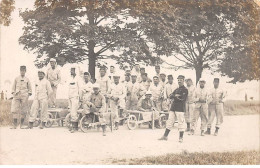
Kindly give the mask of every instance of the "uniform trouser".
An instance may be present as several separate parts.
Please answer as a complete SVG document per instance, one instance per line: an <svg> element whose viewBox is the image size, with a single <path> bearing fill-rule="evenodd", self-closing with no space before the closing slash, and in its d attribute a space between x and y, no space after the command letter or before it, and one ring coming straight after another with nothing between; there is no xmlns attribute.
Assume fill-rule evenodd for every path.
<svg viewBox="0 0 260 168"><path fill-rule="evenodd" d="M177 112L169 111L169 116L167 121L166 122L166 129L172 130L171 129L174 125L176 118L177 116L178 124L178 130L180 131L184 131L185 127L185 121L184 112L180 112L176 111Z"/></svg>
<svg viewBox="0 0 260 168"><path fill-rule="evenodd" d="M220 127L223 122L223 111L224 111L223 107L223 103L219 103L221 104L210 104L209 107L209 116L208 114L209 119L207 127L210 128L211 128L211 126L214 120L214 119L216 115L216 127L220 128Z"/></svg>
<svg viewBox="0 0 260 168"><path fill-rule="evenodd" d="M130 96L126 96L126 103L125 105L126 107L125 106L126 110L130 110L131 106L131 97Z"/></svg>
<svg viewBox="0 0 260 168"><path fill-rule="evenodd" d="M69 105L71 117L71 122L76 122L78 121L78 117L77 112L79 105L79 97L72 97L74 98L69 98Z"/></svg>
<svg viewBox="0 0 260 168"><path fill-rule="evenodd" d="M137 110L138 99L136 98L137 99L131 98L130 103L130 110Z"/></svg>
<svg viewBox="0 0 260 168"><path fill-rule="evenodd" d="M33 100L33 104L32 104L29 118L29 122L34 122L36 119L39 111L40 109L40 120L43 122L47 122L48 116L48 100L47 98L45 99L37 100Z"/></svg>
<svg viewBox="0 0 260 168"><path fill-rule="evenodd" d="M26 114L28 110L28 94L24 95L21 95L13 98L11 106L11 110L13 119L18 119L20 114L21 116L19 117L24 118L25 118Z"/></svg>
<svg viewBox="0 0 260 168"><path fill-rule="evenodd" d="M193 118L194 113L195 105L194 103L186 103L186 107L185 118L186 123L191 123Z"/></svg>
<svg viewBox="0 0 260 168"><path fill-rule="evenodd" d="M198 119L200 116L201 120L201 125L200 129L204 131L206 128L208 120L208 106L205 102L205 104L201 104L200 106L196 106L195 104L195 109L193 118L191 126L191 130L192 128L195 132L197 125Z"/></svg>
<svg viewBox="0 0 260 168"><path fill-rule="evenodd" d="M162 100L162 110L164 111L168 111L169 107L167 106L169 106L167 101L166 100Z"/></svg>
<svg viewBox="0 0 260 168"><path fill-rule="evenodd" d="M116 101L112 100L110 100L110 105L111 113L114 113L115 115L115 122L119 122L119 117L118 113L119 115L119 108L120 110L119 105L120 107L119 103L120 105L119 101L121 100Z"/></svg>
<svg viewBox="0 0 260 168"><path fill-rule="evenodd" d="M156 99L155 101L154 99L154 104L157 110L160 111L162 110L162 100L160 100Z"/></svg>
<svg viewBox="0 0 260 168"><path fill-rule="evenodd" d="M53 93L52 94L50 97L50 104L52 105L56 105L56 99L57 87L56 86L52 86Z"/></svg>

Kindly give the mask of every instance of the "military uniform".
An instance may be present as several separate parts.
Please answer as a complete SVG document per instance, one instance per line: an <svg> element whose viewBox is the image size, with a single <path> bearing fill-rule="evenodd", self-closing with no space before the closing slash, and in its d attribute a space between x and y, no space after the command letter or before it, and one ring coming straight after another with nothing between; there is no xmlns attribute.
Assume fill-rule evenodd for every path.
<svg viewBox="0 0 260 168"><path fill-rule="evenodd" d="M149 90L150 86L150 82L147 80L145 81L141 81L139 85L140 86L140 90L139 95L140 96L139 99L145 95L145 93Z"/></svg>
<svg viewBox="0 0 260 168"><path fill-rule="evenodd" d="M161 111L162 109L162 102L163 90L163 86L159 84L155 85L156 84L151 84L150 88L149 88L152 93L152 98L155 106L158 111Z"/></svg>
<svg viewBox="0 0 260 168"><path fill-rule="evenodd" d="M79 107L79 102L81 94L80 92L81 84L81 80L77 77L79 76L73 76L71 75L68 80L69 88L69 94L68 92L69 98L69 105L71 117L71 122L77 122L78 118L77 113L77 111Z"/></svg>
<svg viewBox="0 0 260 168"><path fill-rule="evenodd" d="M12 99L11 110L14 119L19 119L19 115L21 115L21 118L25 118L26 114L28 110L28 102L29 94L32 94L32 90L30 80L26 77L18 76L20 77L15 78L12 88L13 100Z"/></svg>
<svg viewBox="0 0 260 168"><path fill-rule="evenodd" d="M88 105L89 101L90 103L90 98L93 92L93 84L90 82L87 83L85 82L84 81L81 87L81 93L80 91L81 95L82 106L83 108L85 113L88 113L90 109L90 107Z"/></svg>
<svg viewBox="0 0 260 168"><path fill-rule="evenodd" d="M207 105L208 99L208 93L205 87L204 88L200 88L200 87L196 89L195 94L195 107L194 114L191 126L191 130L194 131L196 130L197 123L199 116L201 119L201 126L200 128L202 132L203 135L203 133L206 128L208 120L208 103ZM203 101L204 102L200 102L199 99L202 99Z"/></svg>
<svg viewBox="0 0 260 168"><path fill-rule="evenodd" d="M29 120L29 122L33 122L36 120L38 113L39 109L40 111L40 120L45 123L47 122L48 116L48 100L49 96L53 93L50 82L47 79L43 78L42 80L38 80L35 85L35 98L34 98L30 113Z"/></svg>
<svg viewBox="0 0 260 168"><path fill-rule="evenodd" d="M126 110L130 110L131 104L131 94L132 88L133 86L131 81L125 81L121 84L125 85L126 89L125 105Z"/></svg>
<svg viewBox="0 0 260 168"><path fill-rule="evenodd" d="M167 83L164 88L164 96L163 96L165 100L164 100L167 106L167 110L165 106L165 109L163 109L168 111L169 110L171 103L170 94L173 93L174 90L178 88L178 86L176 84L172 83L173 84Z"/></svg>
<svg viewBox="0 0 260 168"><path fill-rule="evenodd" d="M134 83L132 83L132 86L130 94L130 109L132 110L136 110L137 108L138 101L139 99L140 85L137 81Z"/></svg>
<svg viewBox="0 0 260 168"><path fill-rule="evenodd" d="M53 91L53 93L50 97L50 102L52 106L55 106L56 104L56 96L58 84L59 84L61 80L61 76L60 71L56 66L54 70L51 66L47 71L47 75L46 76L47 80L49 80Z"/></svg>
<svg viewBox="0 0 260 168"><path fill-rule="evenodd" d="M188 91L188 96L186 102L186 106L185 119L186 123L191 123L194 115L195 105L195 88L192 84L191 86L187 87Z"/></svg>
<svg viewBox="0 0 260 168"><path fill-rule="evenodd" d="M226 95L226 92L222 91L224 90L220 88L214 88L209 91L209 97L212 99L209 102L209 119L207 127L210 129L216 115L216 128L220 128L220 127L223 122L223 114L224 110L223 103L225 99Z"/></svg>

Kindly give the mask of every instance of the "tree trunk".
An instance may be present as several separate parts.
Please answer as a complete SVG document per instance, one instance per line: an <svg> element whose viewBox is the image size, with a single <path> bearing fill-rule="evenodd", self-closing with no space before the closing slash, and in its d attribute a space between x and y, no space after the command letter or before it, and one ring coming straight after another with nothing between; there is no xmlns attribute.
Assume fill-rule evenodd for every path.
<svg viewBox="0 0 260 168"><path fill-rule="evenodd" d="M195 68L196 74L196 86L198 82L202 75L203 69L202 67L197 67L199 68Z"/></svg>
<svg viewBox="0 0 260 168"><path fill-rule="evenodd" d="M96 60L96 56L94 52L95 43L92 39L91 41L90 39L88 47L89 53L88 57L89 63L89 65L88 70L90 74L92 79L95 79L95 72Z"/></svg>

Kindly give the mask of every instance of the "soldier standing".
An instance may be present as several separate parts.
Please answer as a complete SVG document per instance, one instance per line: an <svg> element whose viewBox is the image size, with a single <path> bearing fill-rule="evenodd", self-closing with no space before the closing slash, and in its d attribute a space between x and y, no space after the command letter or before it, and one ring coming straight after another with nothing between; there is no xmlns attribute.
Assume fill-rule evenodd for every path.
<svg viewBox="0 0 260 168"><path fill-rule="evenodd" d="M147 73L143 73L141 74L142 80L140 83L140 86L139 99L143 96L145 95L146 91L148 91L150 86L150 82L148 80Z"/></svg>
<svg viewBox="0 0 260 168"><path fill-rule="evenodd" d="M131 74L131 83L132 85L130 93L130 109L132 110L136 110L137 108L137 106L139 98L140 86L138 82L137 81L137 75L135 74Z"/></svg>
<svg viewBox="0 0 260 168"><path fill-rule="evenodd" d="M162 109L162 103L163 91L163 87L164 86L160 85L159 81L159 77L158 76L154 76L153 79L153 84L151 84L150 88L149 88L152 93L152 98L155 106L158 111L161 111Z"/></svg>
<svg viewBox="0 0 260 168"><path fill-rule="evenodd" d="M184 78L186 78L182 75L180 75L177 77L179 86L176 90L175 88L174 92L170 95L170 99L173 99L170 110L168 119L166 123L166 129L164 135L158 140L168 140L168 135L170 131L174 124L175 120L175 116L177 117L178 121L179 138L179 142L182 143L183 141L183 137L185 126L184 124L185 120L184 116L185 110L185 104L188 93L188 91L186 87L184 85Z"/></svg>
<svg viewBox="0 0 260 168"><path fill-rule="evenodd" d="M161 66L157 65L156 64L155 69L156 76L160 77L160 67Z"/></svg>
<svg viewBox="0 0 260 168"><path fill-rule="evenodd" d="M111 84L111 80L109 78L106 74L106 68L104 67L100 67L100 76L97 77L96 83L99 84L100 88L100 91L102 95L106 97L106 100L107 106L109 105L108 92ZM108 107L106 107L106 111L107 109Z"/></svg>
<svg viewBox="0 0 260 168"><path fill-rule="evenodd" d="M188 96L186 101L186 105L185 120L187 124L187 128L186 131L190 131L190 128L192 120L194 115L195 103L195 86L194 88L193 83L191 79L189 77L187 80L186 78L186 82L188 91Z"/></svg>
<svg viewBox="0 0 260 168"><path fill-rule="evenodd" d="M171 103L170 98L170 94L173 93L174 90L177 89L178 86L177 85L173 83L173 77L172 75L168 75L168 81L165 86L164 89L164 94L163 98L164 96L164 101L167 107L166 109L165 107L165 111L168 111L170 107Z"/></svg>
<svg viewBox="0 0 260 168"><path fill-rule="evenodd" d="M223 114L224 110L223 105L224 107L224 101L226 96L226 92L225 92L220 88L219 87L219 78L214 78L213 85L214 83L214 88L210 90L209 95L209 96L211 99L211 101L209 103L209 120L208 122L206 134L211 134L211 126L216 115L216 122L215 131L214 135L216 136L218 135L218 131L220 127L223 122Z"/></svg>
<svg viewBox="0 0 260 168"><path fill-rule="evenodd" d="M40 118L41 122L40 129L42 129L44 128L48 118L48 99L51 95L53 93L50 82L45 78L45 74L43 71L39 70L38 72L38 76L39 80L36 82L35 87L35 98L34 98L30 113L28 129L32 129L33 128L33 124L37 117L38 113L39 109L40 111Z"/></svg>
<svg viewBox="0 0 260 168"><path fill-rule="evenodd" d="M130 80L130 75L131 75L130 73L126 73L125 76L125 80L121 83L123 83L124 86L125 84L126 90L126 96L125 100L126 104L126 110L130 110L131 102L131 97L132 83Z"/></svg>
<svg viewBox="0 0 260 168"><path fill-rule="evenodd" d="M71 69L71 74L68 80L69 88L69 94L68 92L69 100L69 105L71 117L72 128L69 130L72 134L73 133L77 130L78 126L78 120L77 111L79 107L79 100L81 100L81 89L80 91L81 85L80 79L77 75L75 71L75 69L77 68L73 67Z"/></svg>
<svg viewBox="0 0 260 168"><path fill-rule="evenodd" d="M47 70L47 76L46 74L47 80L49 80L50 81L53 92L52 96L50 98L51 107L54 108L55 108L56 104L56 96L58 84L59 84L61 80L61 76L60 71L57 67L57 64L55 59L53 58L50 59L50 63L51 67Z"/></svg>
<svg viewBox="0 0 260 168"><path fill-rule="evenodd" d="M206 81L205 80L201 78L199 81L199 88L196 89L195 94L195 107L194 114L191 127L191 130L190 134L193 135L195 131L197 124L198 119L200 116L201 120L201 136L204 136L205 134L204 132L207 126L208 118L208 98L209 100L207 89L206 91L205 85Z"/></svg>
<svg viewBox="0 0 260 168"><path fill-rule="evenodd" d="M92 89L93 85L90 81L90 74L88 72L84 72L84 79L81 89L81 98L80 102L82 103L82 106L84 110L85 111L89 110L88 102L90 101L90 97L92 93L93 89L93 87Z"/></svg>
<svg viewBox="0 0 260 168"><path fill-rule="evenodd" d="M123 109L125 108L125 103L126 89L124 85L119 83L120 76L118 75L114 75L113 77L114 81L111 85L109 92L108 92L110 96L110 104L111 112L115 113L116 115L115 125L115 129L118 129L119 117L118 113L120 114L120 118L121 117L123 113Z"/></svg>
<svg viewBox="0 0 260 168"><path fill-rule="evenodd" d="M13 121L13 127L10 128L12 129L16 129L18 124L18 119L20 115L20 128L23 128L24 119L28 110L28 99L32 94L31 84L28 78L26 77L25 76L26 70L26 66L20 66L20 76L16 77L13 84L12 88L12 92L13 98L11 106L11 110Z"/></svg>

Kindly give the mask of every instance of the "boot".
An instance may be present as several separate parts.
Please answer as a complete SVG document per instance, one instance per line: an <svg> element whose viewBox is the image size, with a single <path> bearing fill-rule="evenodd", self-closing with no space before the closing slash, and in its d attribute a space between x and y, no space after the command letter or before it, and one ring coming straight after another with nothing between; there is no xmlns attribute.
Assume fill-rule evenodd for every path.
<svg viewBox="0 0 260 168"><path fill-rule="evenodd" d="M45 127L45 122L42 122L39 128L42 129Z"/></svg>
<svg viewBox="0 0 260 168"><path fill-rule="evenodd" d="M205 136L204 130L201 130L201 136Z"/></svg>
<svg viewBox="0 0 260 168"><path fill-rule="evenodd" d="M186 132L189 132L190 130L190 123L187 123L187 127Z"/></svg>
<svg viewBox="0 0 260 168"><path fill-rule="evenodd" d="M183 141L183 139L184 131L180 131L179 134L179 142L182 143Z"/></svg>
<svg viewBox="0 0 260 168"><path fill-rule="evenodd" d="M194 135L194 130L192 128L188 135Z"/></svg>
<svg viewBox="0 0 260 168"><path fill-rule="evenodd" d="M106 125L102 125L103 135L104 136L106 136Z"/></svg>
<svg viewBox="0 0 260 168"><path fill-rule="evenodd" d="M73 133L77 130L75 130L76 126L75 128L75 122L71 122L72 125L69 131L72 133Z"/></svg>
<svg viewBox="0 0 260 168"><path fill-rule="evenodd" d="M169 129L166 129L164 135L160 138L157 140L163 140L167 141L168 139L168 135L170 131Z"/></svg>
<svg viewBox="0 0 260 168"><path fill-rule="evenodd" d="M21 118L20 129L26 129L23 127L24 119L25 118Z"/></svg>
<svg viewBox="0 0 260 168"><path fill-rule="evenodd" d="M159 121L160 120L155 120L155 123L154 124L156 128L160 128Z"/></svg>
<svg viewBox="0 0 260 168"><path fill-rule="evenodd" d="M211 128L210 127L206 129L208 130L204 133L210 135L211 133Z"/></svg>
<svg viewBox="0 0 260 168"><path fill-rule="evenodd" d="M29 122L27 127L24 129L33 129L33 122Z"/></svg>
<svg viewBox="0 0 260 168"><path fill-rule="evenodd" d="M119 123L117 122L115 122L115 130L116 130L120 129L118 127Z"/></svg>
<svg viewBox="0 0 260 168"><path fill-rule="evenodd" d="M75 122L75 131L78 131L78 122Z"/></svg>
<svg viewBox="0 0 260 168"><path fill-rule="evenodd" d="M215 130L214 136L217 136L218 134L218 132L219 128L217 126Z"/></svg>
<svg viewBox="0 0 260 168"><path fill-rule="evenodd" d="M16 129L18 124L17 122L18 120L17 119L13 119L13 126L9 129Z"/></svg>
<svg viewBox="0 0 260 168"><path fill-rule="evenodd" d="M152 122L149 122L149 129L152 129Z"/></svg>

